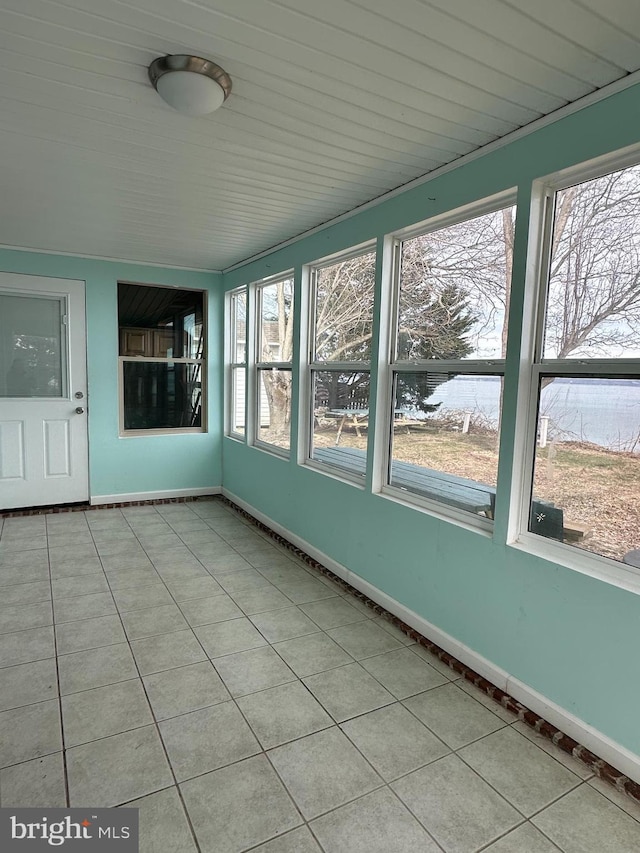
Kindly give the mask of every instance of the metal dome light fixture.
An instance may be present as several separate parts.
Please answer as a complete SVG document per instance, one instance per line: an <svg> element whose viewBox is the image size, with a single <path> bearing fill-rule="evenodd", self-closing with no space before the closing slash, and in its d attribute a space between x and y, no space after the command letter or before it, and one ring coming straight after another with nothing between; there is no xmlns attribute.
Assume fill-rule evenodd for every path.
<svg viewBox="0 0 640 853"><path fill-rule="evenodd" d="M213 112L221 106L231 93L232 85L231 79L225 71L213 61L199 57L187 55L168 55L154 60L148 68L149 79L156 90L166 103L181 113L191 116L202 116Z"/></svg>

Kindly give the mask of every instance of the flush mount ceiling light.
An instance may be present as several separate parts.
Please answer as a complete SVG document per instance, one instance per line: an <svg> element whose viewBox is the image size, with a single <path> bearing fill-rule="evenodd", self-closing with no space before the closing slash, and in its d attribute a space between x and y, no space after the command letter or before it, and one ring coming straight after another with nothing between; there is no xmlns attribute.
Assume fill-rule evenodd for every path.
<svg viewBox="0 0 640 853"><path fill-rule="evenodd" d="M148 68L149 79L156 90L166 103L183 114L194 116L201 116L211 113L220 107L230 94L232 86L231 79L223 69L211 60L189 55L168 55L154 60Z"/></svg>

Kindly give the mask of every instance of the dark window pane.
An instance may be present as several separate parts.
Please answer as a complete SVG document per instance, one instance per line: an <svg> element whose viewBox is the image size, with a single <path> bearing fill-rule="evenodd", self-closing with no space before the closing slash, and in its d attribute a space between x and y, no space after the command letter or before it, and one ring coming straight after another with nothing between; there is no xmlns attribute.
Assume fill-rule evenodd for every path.
<svg viewBox="0 0 640 853"><path fill-rule="evenodd" d="M170 288L125 284L119 283L118 288L118 301L120 336L120 355L174 358L201 358L203 354L203 319L204 297L203 292Z"/></svg>
<svg viewBox="0 0 640 853"><path fill-rule="evenodd" d="M131 430L201 427L201 403L202 397L201 364L168 362L123 361L124 383L124 429Z"/></svg>

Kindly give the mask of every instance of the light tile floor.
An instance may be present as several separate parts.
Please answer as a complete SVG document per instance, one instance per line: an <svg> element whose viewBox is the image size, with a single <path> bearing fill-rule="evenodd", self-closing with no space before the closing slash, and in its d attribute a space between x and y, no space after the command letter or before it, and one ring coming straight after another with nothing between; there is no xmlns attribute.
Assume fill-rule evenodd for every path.
<svg viewBox="0 0 640 853"><path fill-rule="evenodd" d="M142 853L229 853L252 850L264 853L377 853L490 851L494 853L636 853L640 848L640 806L592 776L586 767L556 749L362 604L280 547L219 500L5 519L0 534L0 797L2 806L134 806L140 809Z"/></svg>

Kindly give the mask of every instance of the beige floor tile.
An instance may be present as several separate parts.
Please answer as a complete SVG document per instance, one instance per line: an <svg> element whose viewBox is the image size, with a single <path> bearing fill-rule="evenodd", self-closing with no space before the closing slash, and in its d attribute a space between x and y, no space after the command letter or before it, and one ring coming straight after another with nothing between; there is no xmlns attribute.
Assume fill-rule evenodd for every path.
<svg viewBox="0 0 640 853"><path fill-rule="evenodd" d="M585 763L562 750L557 746L548 738L538 732L532 727L521 721L517 721L512 725L513 729L521 734L531 741L557 761L562 764L583 780L590 779L594 776L593 770Z"/></svg>
<svg viewBox="0 0 640 853"><path fill-rule="evenodd" d="M126 638L119 615L109 615L60 624L56 626L56 634L58 654L63 655L94 648L122 643Z"/></svg>
<svg viewBox="0 0 640 853"><path fill-rule="evenodd" d="M59 707L57 699L0 712L0 766L4 767L23 762L62 750L62 744Z"/></svg>
<svg viewBox="0 0 640 853"><path fill-rule="evenodd" d="M454 750L505 726L505 722L459 688L454 684L446 684L405 700L404 704L441 739Z"/></svg>
<svg viewBox="0 0 640 853"><path fill-rule="evenodd" d="M452 853L472 853L508 831L522 821L522 816L473 771L454 755L448 755L393 783L391 787L441 846Z"/></svg>
<svg viewBox="0 0 640 853"><path fill-rule="evenodd" d="M368 619L367 615L342 598L330 598L323 600L301 605L300 609L316 623L321 629L326 630L339 627Z"/></svg>
<svg viewBox="0 0 640 853"><path fill-rule="evenodd" d="M143 680L152 709L157 721L177 716L228 700L230 695L210 661L203 661L195 664L167 670L143 677Z"/></svg>
<svg viewBox="0 0 640 853"><path fill-rule="evenodd" d="M449 753L449 748L433 734L408 711L401 704L393 704L368 713L341 724L342 729L382 777L386 781L391 781L409 773Z"/></svg>
<svg viewBox="0 0 640 853"><path fill-rule="evenodd" d="M47 626L2 635L2 641L0 645L0 667L11 666L55 656L54 631L53 627Z"/></svg>
<svg viewBox="0 0 640 853"><path fill-rule="evenodd" d="M195 634L209 657L213 659L238 652L267 645L265 639L248 619L245 617L194 628Z"/></svg>
<svg viewBox="0 0 640 853"><path fill-rule="evenodd" d="M36 603L51 600L51 586L48 580L44 580L31 583L24 583L2 588L1 597L4 606L17 606Z"/></svg>
<svg viewBox="0 0 640 853"><path fill-rule="evenodd" d="M316 623L312 622L299 608L291 606L287 609L253 615L250 617L252 622L270 643L274 643L318 632L319 628Z"/></svg>
<svg viewBox="0 0 640 853"><path fill-rule="evenodd" d="M291 799L266 757L257 756L188 781L180 786L199 842L202 853L236 853L258 845L302 824L302 819Z"/></svg>
<svg viewBox="0 0 640 853"><path fill-rule="evenodd" d="M51 604L48 600L36 603L19 605L4 606L0 607L0 634L4 634L29 629L53 625L53 613Z"/></svg>
<svg viewBox="0 0 640 853"><path fill-rule="evenodd" d="M327 633L353 657L358 660L401 648L402 644L372 620L366 620L331 630Z"/></svg>
<svg viewBox="0 0 640 853"><path fill-rule="evenodd" d="M180 607L188 623L193 627L201 626L243 617L243 612L227 594L220 590L221 594L217 594L212 597L205 597L181 601Z"/></svg>
<svg viewBox="0 0 640 853"><path fill-rule="evenodd" d="M131 647L141 675L147 675L156 672L195 663L207 659L204 651L191 630L185 630L137 640L131 642Z"/></svg>
<svg viewBox="0 0 640 853"><path fill-rule="evenodd" d="M594 776L589 781L589 785L615 804L624 811L636 820L640 822L640 802L618 789L612 784L598 777Z"/></svg>
<svg viewBox="0 0 640 853"><path fill-rule="evenodd" d="M398 699L404 699L447 683L447 679L431 666L414 655L411 650L403 648L361 660L361 665Z"/></svg>
<svg viewBox="0 0 640 853"><path fill-rule="evenodd" d="M326 853L387 853L416 853L440 853L440 849L416 819L398 799L387 789L381 789L337 809L311 822L311 827Z"/></svg>
<svg viewBox="0 0 640 853"><path fill-rule="evenodd" d="M178 783L247 758L260 752L260 745L234 702L229 701L160 722L158 726Z"/></svg>
<svg viewBox="0 0 640 853"><path fill-rule="evenodd" d="M231 695L235 698L293 681L297 678L293 672L272 648L265 646L215 658L214 664Z"/></svg>
<svg viewBox="0 0 640 853"><path fill-rule="evenodd" d="M269 753L270 759L305 818L309 820L382 786L382 780L342 732L338 728L333 727L273 749Z"/></svg>
<svg viewBox="0 0 640 853"><path fill-rule="evenodd" d="M475 742L459 751L458 755L523 814L528 817L581 783L580 779L512 728L508 727Z"/></svg>
<svg viewBox="0 0 640 853"><path fill-rule="evenodd" d="M489 710L509 724L517 722L518 718L516 714L503 707L501 704L472 683L468 681L464 678L460 678L456 683L459 688L463 690L483 705Z"/></svg>
<svg viewBox="0 0 640 853"><path fill-rule="evenodd" d="M252 615L263 612L278 610L291 607L291 601L276 588L260 587L256 589L241 590L231 593L233 599L246 615Z"/></svg>
<svg viewBox="0 0 640 853"><path fill-rule="evenodd" d="M321 853L320 848L307 827L301 827L285 834L253 849L252 853Z"/></svg>
<svg viewBox="0 0 640 853"><path fill-rule="evenodd" d="M558 853L559 848L542 835L531 823L526 823L512 831L485 849L483 853Z"/></svg>
<svg viewBox="0 0 640 853"><path fill-rule="evenodd" d="M117 611L111 593L103 592L65 599L57 598L55 602L54 611L56 624L77 621L84 619L110 615L115 615Z"/></svg>
<svg viewBox="0 0 640 853"><path fill-rule="evenodd" d="M60 657L58 661L61 694L65 695L127 680L138 677L138 673L132 653L128 644L124 643L80 652Z"/></svg>
<svg viewBox="0 0 640 853"><path fill-rule="evenodd" d="M157 730L154 726L148 726L67 749L67 763L70 803L72 807L90 806L110 808L173 785L173 780Z"/></svg>
<svg viewBox="0 0 640 853"><path fill-rule="evenodd" d="M125 807L138 809L139 817L139 853L158 853L162 851L180 853L196 853L197 848L176 787L172 787L127 803Z"/></svg>
<svg viewBox="0 0 640 853"><path fill-rule="evenodd" d="M394 702L394 697L358 664L354 663L304 678L303 681L322 705L336 721L341 722Z"/></svg>
<svg viewBox="0 0 640 853"><path fill-rule="evenodd" d="M0 771L0 803L5 807L35 808L39 807L52 808L63 808L67 806L63 753L56 752L51 754L5 768Z"/></svg>
<svg viewBox="0 0 640 853"><path fill-rule="evenodd" d="M334 722L308 690L298 681L264 690L238 699L238 705L265 750L333 726Z"/></svg>
<svg viewBox="0 0 640 853"><path fill-rule="evenodd" d="M54 604L57 599L73 598L89 594L108 593L110 590L104 573L100 573L60 579L52 581L51 586L53 593Z"/></svg>
<svg viewBox="0 0 640 853"><path fill-rule="evenodd" d="M165 584L159 581L143 586L133 588L119 589L114 590L113 595L117 608L122 613L152 607L160 606L173 603L173 599Z"/></svg>
<svg viewBox="0 0 640 853"><path fill-rule="evenodd" d="M325 633L321 632L277 643L273 646L278 653L289 665L300 678L352 663L354 659Z"/></svg>
<svg viewBox="0 0 640 853"><path fill-rule="evenodd" d="M129 640L133 640L188 629L188 624L178 606L173 603L134 611L127 611L121 614L122 623Z"/></svg>
<svg viewBox="0 0 640 853"><path fill-rule="evenodd" d="M224 591L217 582L208 574L202 577L193 579L170 585L170 591L176 601L180 603L189 600L206 598L221 595Z"/></svg>
<svg viewBox="0 0 640 853"><path fill-rule="evenodd" d="M57 697L58 691L56 663L54 658L51 658L0 669L0 711L2 711L52 699Z"/></svg>
<svg viewBox="0 0 640 853"><path fill-rule="evenodd" d="M70 747L152 724L153 719L140 678L68 695L62 697L62 715L66 746Z"/></svg>
<svg viewBox="0 0 640 853"><path fill-rule="evenodd" d="M531 822L566 853L633 853L640 849L640 823L619 808L588 784L583 783L580 787L565 796L532 818Z"/></svg>

